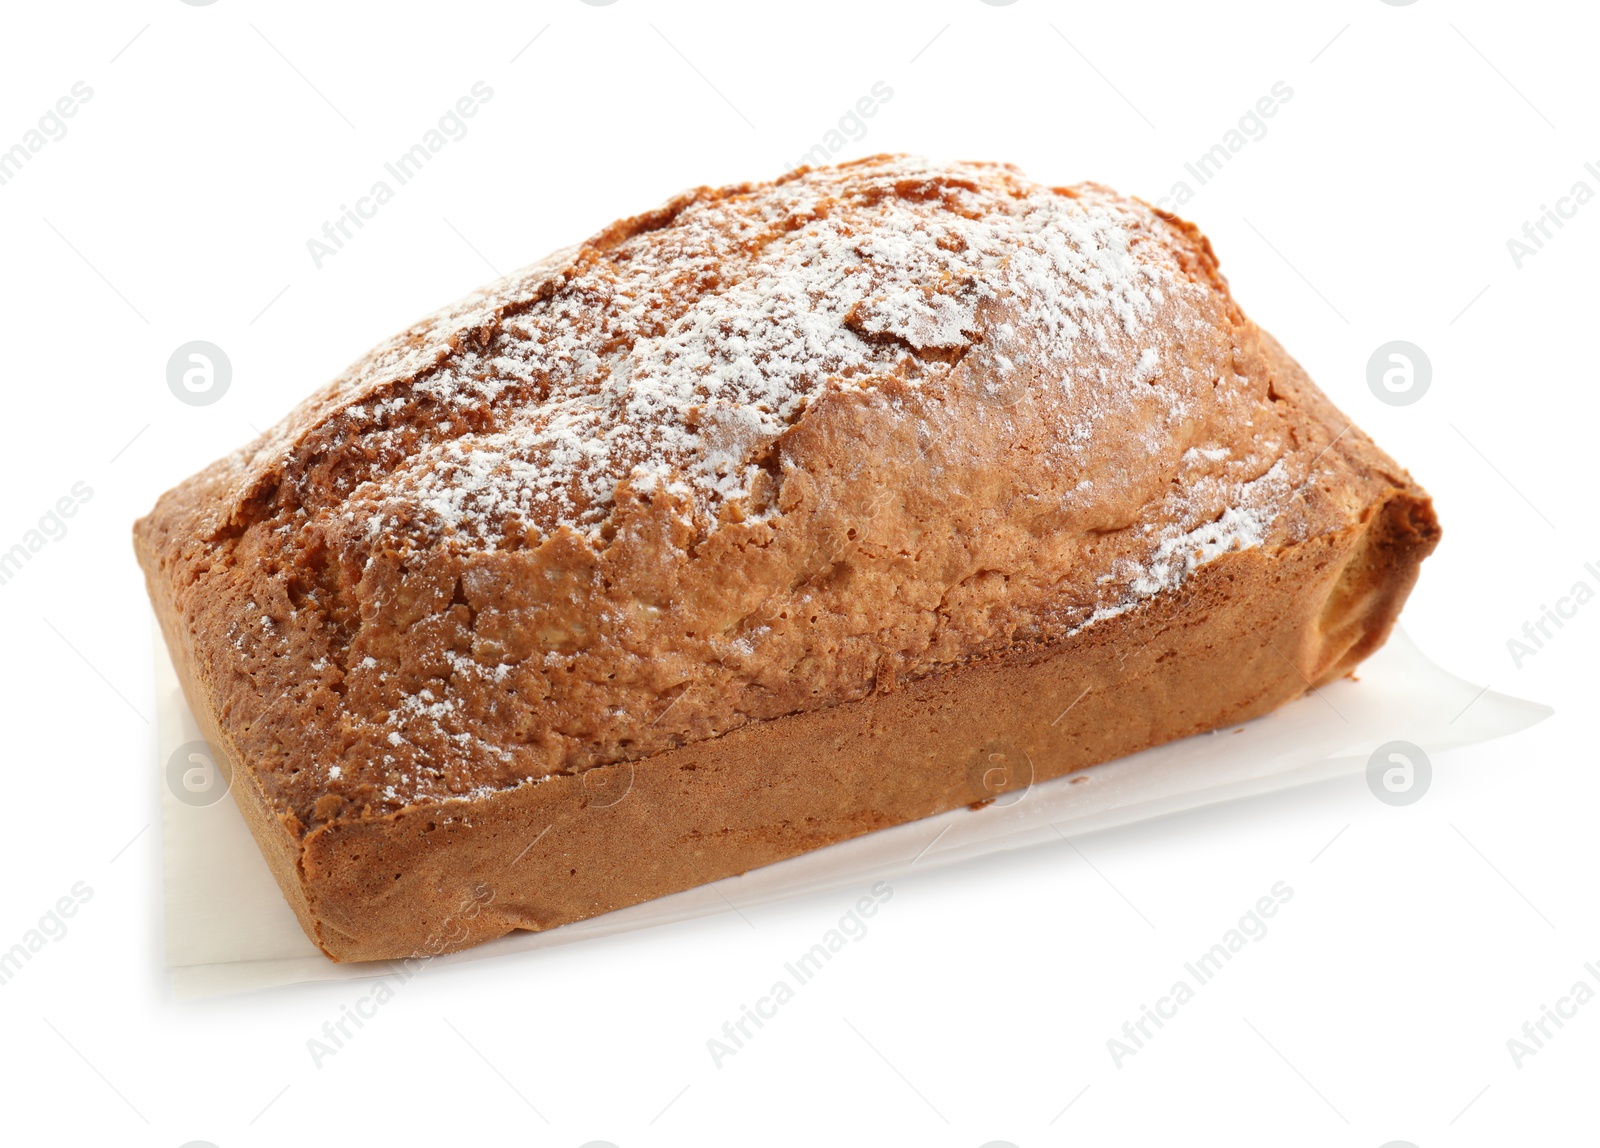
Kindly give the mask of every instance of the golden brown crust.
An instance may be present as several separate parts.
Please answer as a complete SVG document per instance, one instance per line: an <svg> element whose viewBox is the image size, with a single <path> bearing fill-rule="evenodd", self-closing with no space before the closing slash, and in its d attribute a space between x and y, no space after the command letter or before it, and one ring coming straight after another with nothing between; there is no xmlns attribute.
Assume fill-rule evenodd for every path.
<svg viewBox="0 0 1600 1148"><path fill-rule="evenodd" d="M166 494L134 534L151 593L197 717L234 766L239 803L308 932L337 960L411 955L445 929L452 949L516 928L549 927L973 800L962 752L1009 733L1045 778L1259 712L1346 671L1383 641L1438 532L1426 494L1323 397L1284 351L1239 312L1198 229L1093 185L1044 190L1003 168L878 158L762 184L690 192L424 322L367 358L260 441ZM1038 721L1072 683L1091 692L1046 733ZM484 881L496 896L461 924L461 898Z"/></svg>

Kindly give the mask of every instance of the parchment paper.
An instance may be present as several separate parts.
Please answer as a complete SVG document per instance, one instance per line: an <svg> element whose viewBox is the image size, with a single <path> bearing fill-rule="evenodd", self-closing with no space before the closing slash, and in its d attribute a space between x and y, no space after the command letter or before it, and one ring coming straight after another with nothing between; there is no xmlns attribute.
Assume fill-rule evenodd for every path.
<svg viewBox="0 0 1600 1148"><path fill-rule="evenodd" d="M434 966L511 957L528 951L748 907L784 898L875 880L1078 835L1363 770L1379 745L1396 740L1411 742L1431 755L1524 730L1554 712L1546 706L1485 690L1440 669L1398 630L1385 647L1360 667L1357 680L1344 679L1256 721L1179 741L1008 795L979 811L965 808L870 834L718 882L540 933L520 932L460 953L433 958ZM286 903L230 795L203 807L180 802L165 779L169 760L183 744L201 739L158 631L156 661L163 837L166 961L179 999L307 981L386 976L392 963L334 964L311 943Z"/></svg>

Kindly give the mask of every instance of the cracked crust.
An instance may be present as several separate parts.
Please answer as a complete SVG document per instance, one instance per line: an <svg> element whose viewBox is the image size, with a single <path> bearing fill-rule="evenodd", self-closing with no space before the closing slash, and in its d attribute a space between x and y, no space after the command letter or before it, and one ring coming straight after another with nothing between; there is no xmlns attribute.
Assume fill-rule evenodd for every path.
<svg viewBox="0 0 1600 1148"><path fill-rule="evenodd" d="M336 960L405 956L574 920L987 796L970 788L970 751L1004 737L1044 778L1265 711L1347 670L1381 643L1439 533L1426 494L1324 398L1278 345L1241 314L1197 228L1097 186L1045 189L1002 167L877 158L761 184L686 193L424 321L373 353L258 441L166 494L134 531L151 594L196 717L233 766L238 801L308 933ZM1067 721L1050 722L1087 685Z"/></svg>

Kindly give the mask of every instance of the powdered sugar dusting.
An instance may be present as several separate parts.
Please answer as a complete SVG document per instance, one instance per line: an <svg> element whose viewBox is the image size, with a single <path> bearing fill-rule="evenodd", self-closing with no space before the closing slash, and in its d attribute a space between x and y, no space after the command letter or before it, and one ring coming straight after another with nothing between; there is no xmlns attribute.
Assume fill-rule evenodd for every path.
<svg viewBox="0 0 1600 1148"><path fill-rule="evenodd" d="M985 306L1008 301L1045 354L1063 357L1080 340L1101 348L1139 333L1169 292L1191 289L1163 253L1140 254L1153 218L1091 188L1065 194L1013 179L998 168L894 159L869 167L811 172L758 197L695 200L677 212L669 227L568 265L557 288L528 308L505 306L539 278L530 270L513 285L465 303L421 326L435 342L449 330L491 324L497 307L508 311L487 347L466 343L411 383L412 396L463 411L497 403L494 425L451 434L411 449L370 499L374 514L414 510L473 545L567 526L593 537L608 517L619 483L674 492L706 523L725 502L753 499L760 446L789 426L825 385L852 387L892 373L917 381L985 337ZM364 387L342 417L362 423L363 442L382 442L387 410L380 383ZM424 346L383 361L385 379L426 359ZM1159 368L1151 349L1123 385L1142 383ZM992 333L1000 373L1010 369L1003 330Z"/></svg>
<svg viewBox="0 0 1600 1148"><path fill-rule="evenodd" d="M1159 542L1151 559L1129 584L1133 594L1141 600L1179 585L1200 566L1226 553L1249 549L1262 543L1273 521L1281 514L1285 499L1290 492L1290 483L1283 463L1280 459L1262 476L1238 487L1235 505L1228 506L1217 520L1186 530L1174 526Z"/></svg>

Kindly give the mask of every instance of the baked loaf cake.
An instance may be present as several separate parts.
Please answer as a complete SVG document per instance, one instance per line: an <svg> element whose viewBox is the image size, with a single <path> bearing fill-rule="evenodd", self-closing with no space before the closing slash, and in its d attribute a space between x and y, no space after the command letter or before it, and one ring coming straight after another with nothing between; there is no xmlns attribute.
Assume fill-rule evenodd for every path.
<svg viewBox="0 0 1600 1148"><path fill-rule="evenodd" d="M1268 711L1348 671L1383 642L1439 532L1427 494L1326 400L1282 348L1238 310L1206 239L1194 226L1095 184L1049 189L1005 166L881 156L761 183L690 191L474 294L382 345L253 443L167 492L134 532L149 591L195 716L231 768L234 796L307 933L335 961L426 955L585 918Z"/></svg>

